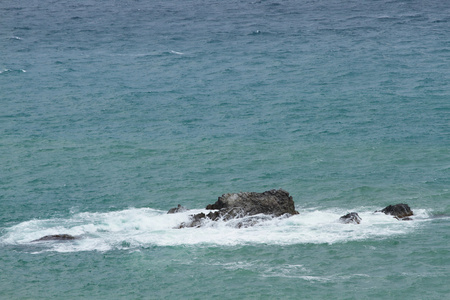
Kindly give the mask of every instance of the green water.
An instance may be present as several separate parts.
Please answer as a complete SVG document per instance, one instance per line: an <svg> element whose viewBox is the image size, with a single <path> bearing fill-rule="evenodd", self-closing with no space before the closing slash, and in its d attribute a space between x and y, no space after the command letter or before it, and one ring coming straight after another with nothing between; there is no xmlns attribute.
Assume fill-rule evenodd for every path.
<svg viewBox="0 0 450 300"><path fill-rule="evenodd" d="M0 1L0 299L396 299L447 299L450 295L450 238L448 232L450 216L450 64L450 5L444 0L427 1L233 1L54 1ZM247 191L261 192L282 187L293 196L299 215L286 219L273 219L252 228L238 229L225 222L207 223L203 228L173 229L189 218L190 212L167 216L166 211L180 203L196 213L225 193ZM406 223L373 211L398 203L408 203L414 212L413 220ZM81 237L75 241L34 243L41 236L66 233ZM338 217L351 211L357 211L363 219L360 225L339 224Z"/></svg>

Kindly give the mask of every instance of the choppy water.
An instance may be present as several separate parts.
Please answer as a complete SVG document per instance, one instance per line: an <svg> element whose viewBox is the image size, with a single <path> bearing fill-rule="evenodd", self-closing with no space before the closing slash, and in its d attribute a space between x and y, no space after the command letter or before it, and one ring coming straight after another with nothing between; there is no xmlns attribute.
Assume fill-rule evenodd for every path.
<svg viewBox="0 0 450 300"><path fill-rule="evenodd" d="M390 299L403 297L414 299L444 299L449 297L450 263L450 2L443 0L413 1L269 1L42 1L0 1L0 298L10 299L197 299L204 298L237 299ZM173 229L224 193L244 191L260 192L280 187L290 192L300 214L289 218L272 218L253 227L237 229L229 222L208 223L202 228ZM409 203L415 214L412 221L402 222L374 211L395 203ZM79 236L78 240L62 242L31 242L45 235L63 233ZM360 225L339 224L338 218L350 211L357 211L363 219ZM168 209L181 203L193 211L167 216Z"/></svg>

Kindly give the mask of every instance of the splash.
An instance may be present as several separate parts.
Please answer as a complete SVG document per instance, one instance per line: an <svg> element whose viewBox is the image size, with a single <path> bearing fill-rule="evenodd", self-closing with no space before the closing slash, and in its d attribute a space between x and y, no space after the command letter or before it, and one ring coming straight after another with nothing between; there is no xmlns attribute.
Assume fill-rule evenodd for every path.
<svg viewBox="0 0 450 300"><path fill-rule="evenodd" d="M68 218L59 218L43 220L32 220L20 223L4 230L5 234L0 237L0 245L22 245L31 247L37 251L75 252L80 251L106 251L118 249L135 249L158 246L200 245L213 246L230 246L252 244L286 245L312 243L317 244L326 243L330 244L370 239L381 239L409 233L429 217L427 210L415 210L414 221L398 221L390 216L379 213L374 213L374 208L361 208L357 209L363 221L358 225L340 223L338 218L349 211L341 209L309 209L299 210L300 214L289 218L260 216L262 221L253 226L241 229L236 226L242 219L227 221L210 221L206 220L202 227L177 229L180 224L189 220L189 216L205 210L197 209L175 214L168 214L164 211L148 208L131 208L125 210L105 213L95 212L74 213ZM42 237L56 234L69 234L80 238L76 240L59 242L55 241L48 241L32 242Z"/></svg>

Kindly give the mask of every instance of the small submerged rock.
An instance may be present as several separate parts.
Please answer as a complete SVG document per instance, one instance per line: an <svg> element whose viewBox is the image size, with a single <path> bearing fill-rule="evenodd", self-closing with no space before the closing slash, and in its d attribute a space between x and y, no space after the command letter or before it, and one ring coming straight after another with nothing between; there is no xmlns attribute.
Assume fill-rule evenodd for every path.
<svg viewBox="0 0 450 300"><path fill-rule="evenodd" d="M349 224L360 224L361 220L362 220L360 216L356 212L352 212L340 217L339 221L342 223Z"/></svg>
<svg viewBox="0 0 450 300"><path fill-rule="evenodd" d="M79 239L79 237L77 237L67 234L58 234L54 235L47 235L36 240L31 241L33 242L44 241L59 241L72 240Z"/></svg>
<svg viewBox="0 0 450 300"><path fill-rule="evenodd" d="M182 206L179 203L178 206L174 208L172 208L166 213L168 214L172 214L177 213L184 212L188 210L186 207Z"/></svg>

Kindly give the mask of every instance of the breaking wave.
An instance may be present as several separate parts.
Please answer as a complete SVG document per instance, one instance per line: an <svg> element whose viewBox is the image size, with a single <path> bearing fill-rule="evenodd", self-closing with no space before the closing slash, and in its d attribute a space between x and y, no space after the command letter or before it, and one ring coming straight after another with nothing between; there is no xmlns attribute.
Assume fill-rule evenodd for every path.
<svg viewBox="0 0 450 300"><path fill-rule="evenodd" d="M363 220L359 225L339 223L339 217L350 211L341 209L299 209L300 214L288 218L284 217L272 218L261 215L261 221L253 226L242 228L236 226L243 219L227 221L206 221L201 228L176 228L182 223L188 221L190 215L204 211L197 209L175 214L168 214L164 211L148 208L130 208L125 210L110 212L86 212L73 214L68 218L60 218L26 221L5 229L0 239L0 245L11 245L29 247L32 252L52 251L63 252L92 251L105 251L121 249L135 249L158 246L202 245L211 246L228 246L252 244L286 245L312 243L317 244L326 243L330 244L370 239L382 239L409 233L429 219L430 213L424 209L414 209L413 221L399 221L391 216L380 213L374 213L374 208L362 208L356 209ZM65 241L34 241L44 236L57 234L69 234L80 238L75 240Z"/></svg>

